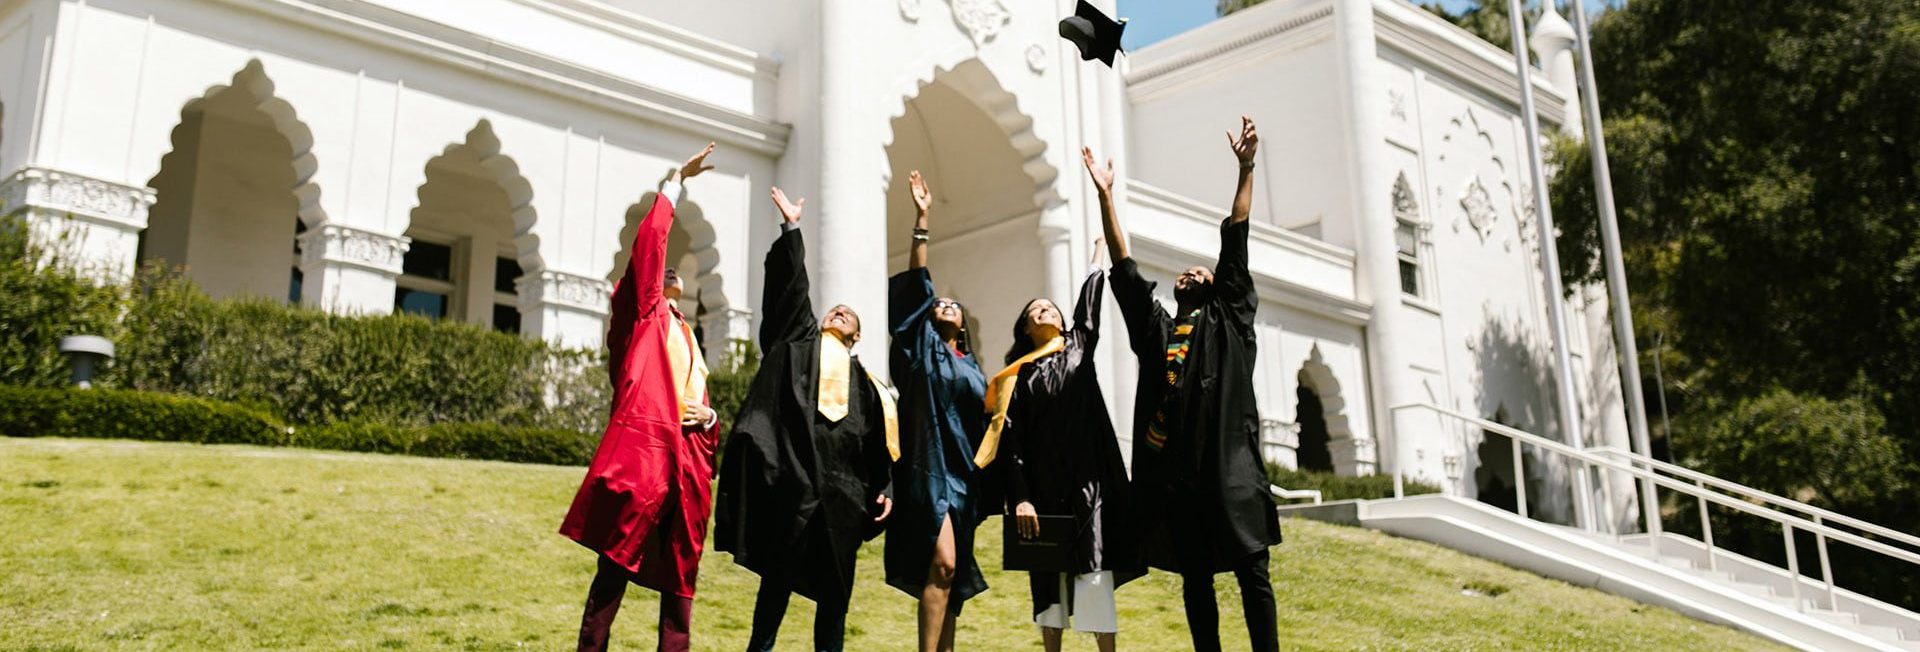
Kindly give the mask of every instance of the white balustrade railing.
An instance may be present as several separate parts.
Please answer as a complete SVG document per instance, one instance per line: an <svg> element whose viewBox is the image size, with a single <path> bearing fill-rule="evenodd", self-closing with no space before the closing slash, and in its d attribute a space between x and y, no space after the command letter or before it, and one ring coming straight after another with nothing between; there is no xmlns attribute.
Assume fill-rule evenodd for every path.
<svg viewBox="0 0 1920 652"><path fill-rule="evenodd" d="M1617 449L1581 450L1553 440L1430 403L1415 403L1393 407L1393 411L1426 410L1510 439L1513 450L1517 513L1524 518L1529 513L1523 470L1525 447L1530 446L1578 466L1581 474L1599 473L1604 489L1610 496L1610 473L1623 473L1650 487L1664 488L1696 499L1709 569L1717 568L1709 504L1768 520L1781 526L1786 553L1786 565L1796 608L1804 610L1807 603L1800 598L1801 576L1794 534L1798 530L1814 535L1828 609L1835 609L1832 567L1827 548L1828 540L1840 542L1915 566L1914 572L1920 572L1920 537L1850 517L1702 473ZM1659 532L1658 513L1642 509L1648 532ZM1615 537L1620 534L1612 513L1612 500L1605 501ZM1403 469L1395 469L1396 498L1400 496Z"/></svg>
<svg viewBox="0 0 1920 652"><path fill-rule="evenodd" d="M1308 500L1317 505L1322 503L1322 492L1318 490L1290 490L1274 485L1270 485L1270 492L1274 497L1289 500Z"/></svg>

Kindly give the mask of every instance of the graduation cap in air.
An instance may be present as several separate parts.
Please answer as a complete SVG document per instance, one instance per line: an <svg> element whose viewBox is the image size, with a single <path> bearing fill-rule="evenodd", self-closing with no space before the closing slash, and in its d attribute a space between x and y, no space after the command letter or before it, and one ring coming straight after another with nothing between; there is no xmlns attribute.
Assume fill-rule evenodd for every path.
<svg viewBox="0 0 1920 652"><path fill-rule="evenodd" d="M1078 48L1083 60L1098 59L1109 66L1113 65L1115 53L1121 51L1121 36L1126 24L1125 19L1115 21L1086 0L1079 0L1074 16L1068 17L1059 22L1059 34Z"/></svg>

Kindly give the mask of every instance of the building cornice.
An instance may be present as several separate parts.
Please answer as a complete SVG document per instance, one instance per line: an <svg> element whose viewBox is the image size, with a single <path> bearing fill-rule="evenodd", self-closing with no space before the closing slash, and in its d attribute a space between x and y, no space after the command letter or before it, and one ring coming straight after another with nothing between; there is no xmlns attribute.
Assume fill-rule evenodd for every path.
<svg viewBox="0 0 1920 652"><path fill-rule="evenodd" d="M506 82L618 114L677 127L737 147L776 156L785 151L791 130L789 126L511 45L395 9L353 0L203 0L293 23ZM658 46L661 40L674 41L674 53L698 52L697 59L749 74L774 74L770 63L736 49L660 26L645 19L602 6L586 13L587 0L515 0L551 10L564 9L574 14L559 13L585 25L595 18L610 21L593 27L648 38L648 44Z"/></svg>
<svg viewBox="0 0 1920 652"><path fill-rule="evenodd" d="M1244 15L1231 20L1220 20L1143 49L1130 57L1126 78L1129 88L1148 93L1157 85L1153 82L1198 65L1205 65L1211 71L1222 67L1223 59L1243 60L1255 58L1260 54L1279 50L1312 36L1330 32L1330 23L1320 24L1333 15L1333 5L1323 2L1289 10L1281 8L1284 3L1274 2L1246 10Z"/></svg>
<svg viewBox="0 0 1920 652"><path fill-rule="evenodd" d="M678 54L769 82L777 78L780 64L770 57L686 30L594 0L512 0L520 4L537 8L568 19L579 24L638 42L668 50Z"/></svg>
<svg viewBox="0 0 1920 652"><path fill-rule="evenodd" d="M1511 105L1517 111L1520 88L1512 54L1485 41L1425 10L1401 0L1378 0L1374 3L1378 44L1431 67L1435 72L1454 79ZM1565 97L1544 80L1544 74L1535 74L1534 83L1540 116L1546 122L1558 124L1564 120Z"/></svg>

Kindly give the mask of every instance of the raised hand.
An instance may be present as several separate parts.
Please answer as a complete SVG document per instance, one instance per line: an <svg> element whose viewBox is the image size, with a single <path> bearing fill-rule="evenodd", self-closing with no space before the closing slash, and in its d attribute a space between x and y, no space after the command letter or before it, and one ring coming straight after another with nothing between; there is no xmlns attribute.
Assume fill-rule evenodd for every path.
<svg viewBox="0 0 1920 652"><path fill-rule="evenodd" d="M1229 129L1227 136L1230 147L1243 167L1251 165L1258 146L1258 137L1254 123L1250 118L1242 115L1242 131L1237 139Z"/></svg>
<svg viewBox="0 0 1920 652"><path fill-rule="evenodd" d="M1083 162L1098 190L1102 196L1110 196L1115 178L1114 166L1111 158L1107 159L1104 166L1097 162L1090 148L1083 146L1082 151Z"/></svg>
<svg viewBox="0 0 1920 652"><path fill-rule="evenodd" d="M790 201L781 189L773 186L770 191L770 195L784 222L788 224L794 224L800 221L804 207L805 197L796 201Z"/></svg>
<svg viewBox="0 0 1920 652"><path fill-rule="evenodd" d="M923 216L928 213L933 201L933 195L924 178L917 169L910 172L909 179L912 197L919 214Z"/></svg>
<svg viewBox="0 0 1920 652"><path fill-rule="evenodd" d="M680 179L684 181L714 168L714 166L705 165L705 159L713 153L715 146L711 141L699 152L685 162L679 171Z"/></svg>
<svg viewBox="0 0 1920 652"><path fill-rule="evenodd" d="M1104 245L1105 237L1096 237L1090 247L1091 251L1089 267L1098 267L1100 263L1105 249Z"/></svg>

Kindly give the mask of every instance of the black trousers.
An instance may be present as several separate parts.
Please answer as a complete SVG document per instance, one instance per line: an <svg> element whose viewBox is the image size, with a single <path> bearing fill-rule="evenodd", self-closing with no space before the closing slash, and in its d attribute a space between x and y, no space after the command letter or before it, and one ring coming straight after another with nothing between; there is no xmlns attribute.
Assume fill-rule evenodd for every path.
<svg viewBox="0 0 1920 652"><path fill-rule="evenodd" d="M775 649L775 643L792 595L792 585L784 576L763 577L757 594L750 637L747 647L748 652L770 652ZM841 596L818 602L813 630L815 649L820 652L839 652L843 649L845 625L850 596Z"/></svg>
<svg viewBox="0 0 1920 652"><path fill-rule="evenodd" d="M1256 652L1278 652L1277 607L1268 569L1269 553L1263 549L1237 562L1232 570L1238 583L1250 641L1250 648ZM1183 595L1193 644L1196 652L1217 652L1221 650L1218 607L1213 586L1213 573L1183 573Z"/></svg>

